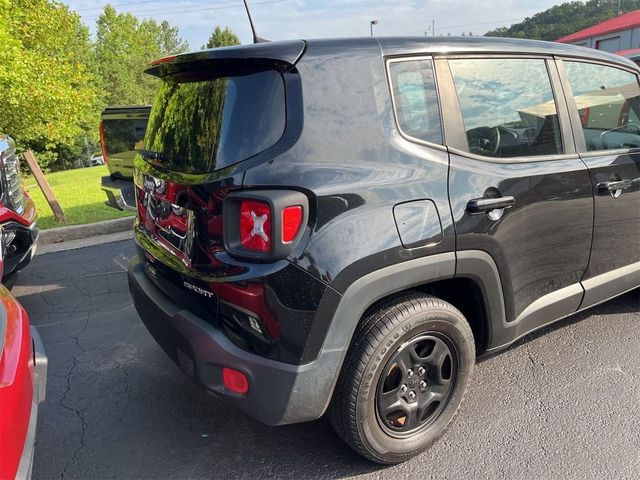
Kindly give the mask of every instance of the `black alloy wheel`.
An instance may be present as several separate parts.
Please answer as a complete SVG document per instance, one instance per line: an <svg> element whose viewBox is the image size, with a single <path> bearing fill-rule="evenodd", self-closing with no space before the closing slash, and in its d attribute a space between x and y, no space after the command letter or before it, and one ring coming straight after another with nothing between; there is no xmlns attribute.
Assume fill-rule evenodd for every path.
<svg viewBox="0 0 640 480"><path fill-rule="evenodd" d="M361 455L377 463L393 464L405 461L425 450L440 438L458 411L475 365L475 344L472 331L463 314L447 301L418 292L406 292L391 297L379 303L365 314L355 332L337 383L328 417L339 436Z"/></svg>
<svg viewBox="0 0 640 480"><path fill-rule="evenodd" d="M377 393L377 412L381 427L391 435L401 438L416 433L420 428L425 428L440 414L450 398L457 372L455 349L450 340L435 332L429 332L417 336L401 345L388 361L379 382Z"/></svg>

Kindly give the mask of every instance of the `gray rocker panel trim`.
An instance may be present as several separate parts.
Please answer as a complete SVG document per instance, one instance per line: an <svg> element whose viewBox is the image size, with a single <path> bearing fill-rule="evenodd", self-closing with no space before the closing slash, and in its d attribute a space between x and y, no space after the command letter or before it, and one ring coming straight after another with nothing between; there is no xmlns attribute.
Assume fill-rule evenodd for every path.
<svg viewBox="0 0 640 480"><path fill-rule="evenodd" d="M490 256L483 263L477 252L459 252L458 257L458 266L456 276L465 276L476 280L482 290L487 307L487 319L489 335L488 346L485 354L490 354L506 348L526 335L576 313L623 294L640 286L640 262L635 263L592 278L580 283L576 283L545 295L532 303L512 322L506 322L500 282L497 269ZM467 256L476 259L470 261Z"/></svg>
<svg viewBox="0 0 640 480"><path fill-rule="evenodd" d="M640 261L632 264L625 266L585 280L581 283L586 291L580 308L587 308L603 302L613 297L621 294L640 286Z"/></svg>
<svg viewBox="0 0 640 480"><path fill-rule="evenodd" d="M539 298L530 305L513 321L507 323L502 285L498 269L492 257L484 251L457 251L457 260L456 277L468 278L474 281L481 290L485 305L486 312L487 348L484 354L489 354L504 349L520 338L531 332L576 312L582 299L583 289L579 282Z"/></svg>
<svg viewBox="0 0 640 480"><path fill-rule="evenodd" d="M492 353L506 348L519 339L537 330L575 313L579 307L583 294L583 289L580 284L576 283L545 295L532 303L512 322L504 322L500 325L494 321L490 321L493 329L497 332L495 337L498 341L485 353Z"/></svg>
<svg viewBox="0 0 640 480"><path fill-rule="evenodd" d="M532 303L513 321L507 323L504 298L499 271L492 257L487 252L470 250L457 252L457 259L456 278L469 278L479 286L483 297L486 313L487 346L485 354L493 353L507 347L521 337L549 323L573 313L577 310L583 295L583 289L578 283L543 296Z"/></svg>

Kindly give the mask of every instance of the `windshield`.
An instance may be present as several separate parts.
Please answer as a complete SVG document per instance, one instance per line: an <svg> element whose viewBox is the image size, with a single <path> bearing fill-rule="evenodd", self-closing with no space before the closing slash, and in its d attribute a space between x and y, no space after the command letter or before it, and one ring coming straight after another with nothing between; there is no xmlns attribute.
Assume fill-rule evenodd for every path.
<svg viewBox="0 0 640 480"><path fill-rule="evenodd" d="M150 116L143 155L150 158L157 157L162 165L170 170L196 174L208 173L232 165L255 155L274 145L283 134L286 121L284 83L280 74L272 69L247 75L217 78L204 80L198 71L198 81L176 81L166 78L160 84Z"/></svg>

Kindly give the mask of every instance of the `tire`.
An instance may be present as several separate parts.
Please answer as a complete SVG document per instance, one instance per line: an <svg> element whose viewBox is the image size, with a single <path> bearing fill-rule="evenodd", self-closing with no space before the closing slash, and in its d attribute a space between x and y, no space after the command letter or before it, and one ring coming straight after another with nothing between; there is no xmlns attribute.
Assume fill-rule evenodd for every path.
<svg viewBox="0 0 640 480"><path fill-rule="evenodd" d="M336 387L329 413L329 419L339 436L359 454L377 463L394 464L408 460L430 447L441 436L456 414L462 401L475 364L475 343L469 324L461 313L450 304L440 299L420 293L408 293L394 298L366 314L355 334Z"/></svg>

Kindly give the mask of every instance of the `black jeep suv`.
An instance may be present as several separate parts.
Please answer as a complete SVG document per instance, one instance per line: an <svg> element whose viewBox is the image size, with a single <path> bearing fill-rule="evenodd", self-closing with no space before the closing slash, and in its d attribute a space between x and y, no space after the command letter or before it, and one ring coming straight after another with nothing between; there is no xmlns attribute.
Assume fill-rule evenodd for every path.
<svg viewBox="0 0 640 480"><path fill-rule="evenodd" d="M313 420L327 413L339 435L361 455L380 463L401 462L425 449L441 435L459 408L477 356L501 350L529 332L640 286L640 91L637 66L624 58L578 47L543 42L490 39L367 38L276 42L204 51L156 60L147 73L162 78L135 171L138 219L134 229L139 255L130 262L129 280L135 306L152 335L178 365L204 387L264 423L274 425Z"/></svg>

